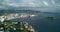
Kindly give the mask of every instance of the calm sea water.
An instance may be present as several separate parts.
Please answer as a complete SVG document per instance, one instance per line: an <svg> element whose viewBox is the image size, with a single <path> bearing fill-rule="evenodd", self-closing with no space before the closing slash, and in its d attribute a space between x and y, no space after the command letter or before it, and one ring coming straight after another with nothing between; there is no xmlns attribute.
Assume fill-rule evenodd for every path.
<svg viewBox="0 0 60 32"><path fill-rule="evenodd" d="M60 32L60 13L37 13L37 16L33 17L21 18L17 19L13 19L13 21L21 21L19 22L23 21L26 21L31 25L39 32ZM54 17L56 19L50 19L46 17ZM1 12L0 14L2 14Z"/></svg>
<svg viewBox="0 0 60 32"><path fill-rule="evenodd" d="M39 13L39 16L38 16L34 18L33 17L31 21L30 21L32 26L36 27L38 31L39 32L60 32L60 14L51 14ZM48 17L51 16L55 17L55 19L49 19L45 18Z"/></svg>
<svg viewBox="0 0 60 32"><path fill-rule="evenodd" d="M39 15L34 17L28 18L16 19L13 21L17 20L18 21L26 21L35 28L37 28L35 29L39 32L60 32L60 14L58 13L40 13L36 14ZM54 17L56 19L50 19L46 17Z"/></svg>

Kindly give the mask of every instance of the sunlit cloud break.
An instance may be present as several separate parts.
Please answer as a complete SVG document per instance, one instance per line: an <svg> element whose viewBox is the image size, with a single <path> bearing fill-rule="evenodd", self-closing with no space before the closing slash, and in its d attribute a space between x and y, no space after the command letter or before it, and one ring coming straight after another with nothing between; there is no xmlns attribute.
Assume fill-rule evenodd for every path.
<svg viewBox="0 0 60 32"><path fill-rule="evenodd" d="M55 1L52 1L52 4L55 4Z"/></svg>
<svg viewBox="0 0 60 32"><path fill-rule="evenodd" d="M49 6L47 2L45 1L42 2L47 6Z"/></svg>

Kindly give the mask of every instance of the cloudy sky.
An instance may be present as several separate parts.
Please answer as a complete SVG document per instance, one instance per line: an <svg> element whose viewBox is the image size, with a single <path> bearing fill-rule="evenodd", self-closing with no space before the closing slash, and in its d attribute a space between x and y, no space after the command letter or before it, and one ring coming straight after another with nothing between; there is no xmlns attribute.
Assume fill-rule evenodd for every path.
<svg viewBox="0 0 60 32"><path fill-rule="evenodd" d="M6 8L7 6L16 7L46 7L44 6L48 7L59 6L60 6L60 0L0 0L0 8Z"/></svg>

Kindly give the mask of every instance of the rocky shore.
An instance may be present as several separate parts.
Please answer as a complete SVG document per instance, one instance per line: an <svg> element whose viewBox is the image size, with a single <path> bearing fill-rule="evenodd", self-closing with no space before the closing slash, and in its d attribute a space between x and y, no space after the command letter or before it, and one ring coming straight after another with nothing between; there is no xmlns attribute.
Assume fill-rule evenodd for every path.
<svg viewBox="0 0 60 32"><path fill-rule="evenodd" d="M28 22L13 22L9 20L4 20L2 23L0 20L0 32L37 32L31 25L30 26Z"/></svg>

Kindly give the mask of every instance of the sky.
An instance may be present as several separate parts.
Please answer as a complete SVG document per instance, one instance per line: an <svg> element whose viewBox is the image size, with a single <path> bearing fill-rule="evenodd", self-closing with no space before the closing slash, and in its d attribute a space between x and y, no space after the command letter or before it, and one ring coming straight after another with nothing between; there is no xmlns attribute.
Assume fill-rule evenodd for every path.
<svg viewBox="0 0 60 32"><path fill-rule="evenodd" d="M59 6L60 8L60 0L0 0L0 8L5 8L10 6L11 7L48 7Z"/></svg>

